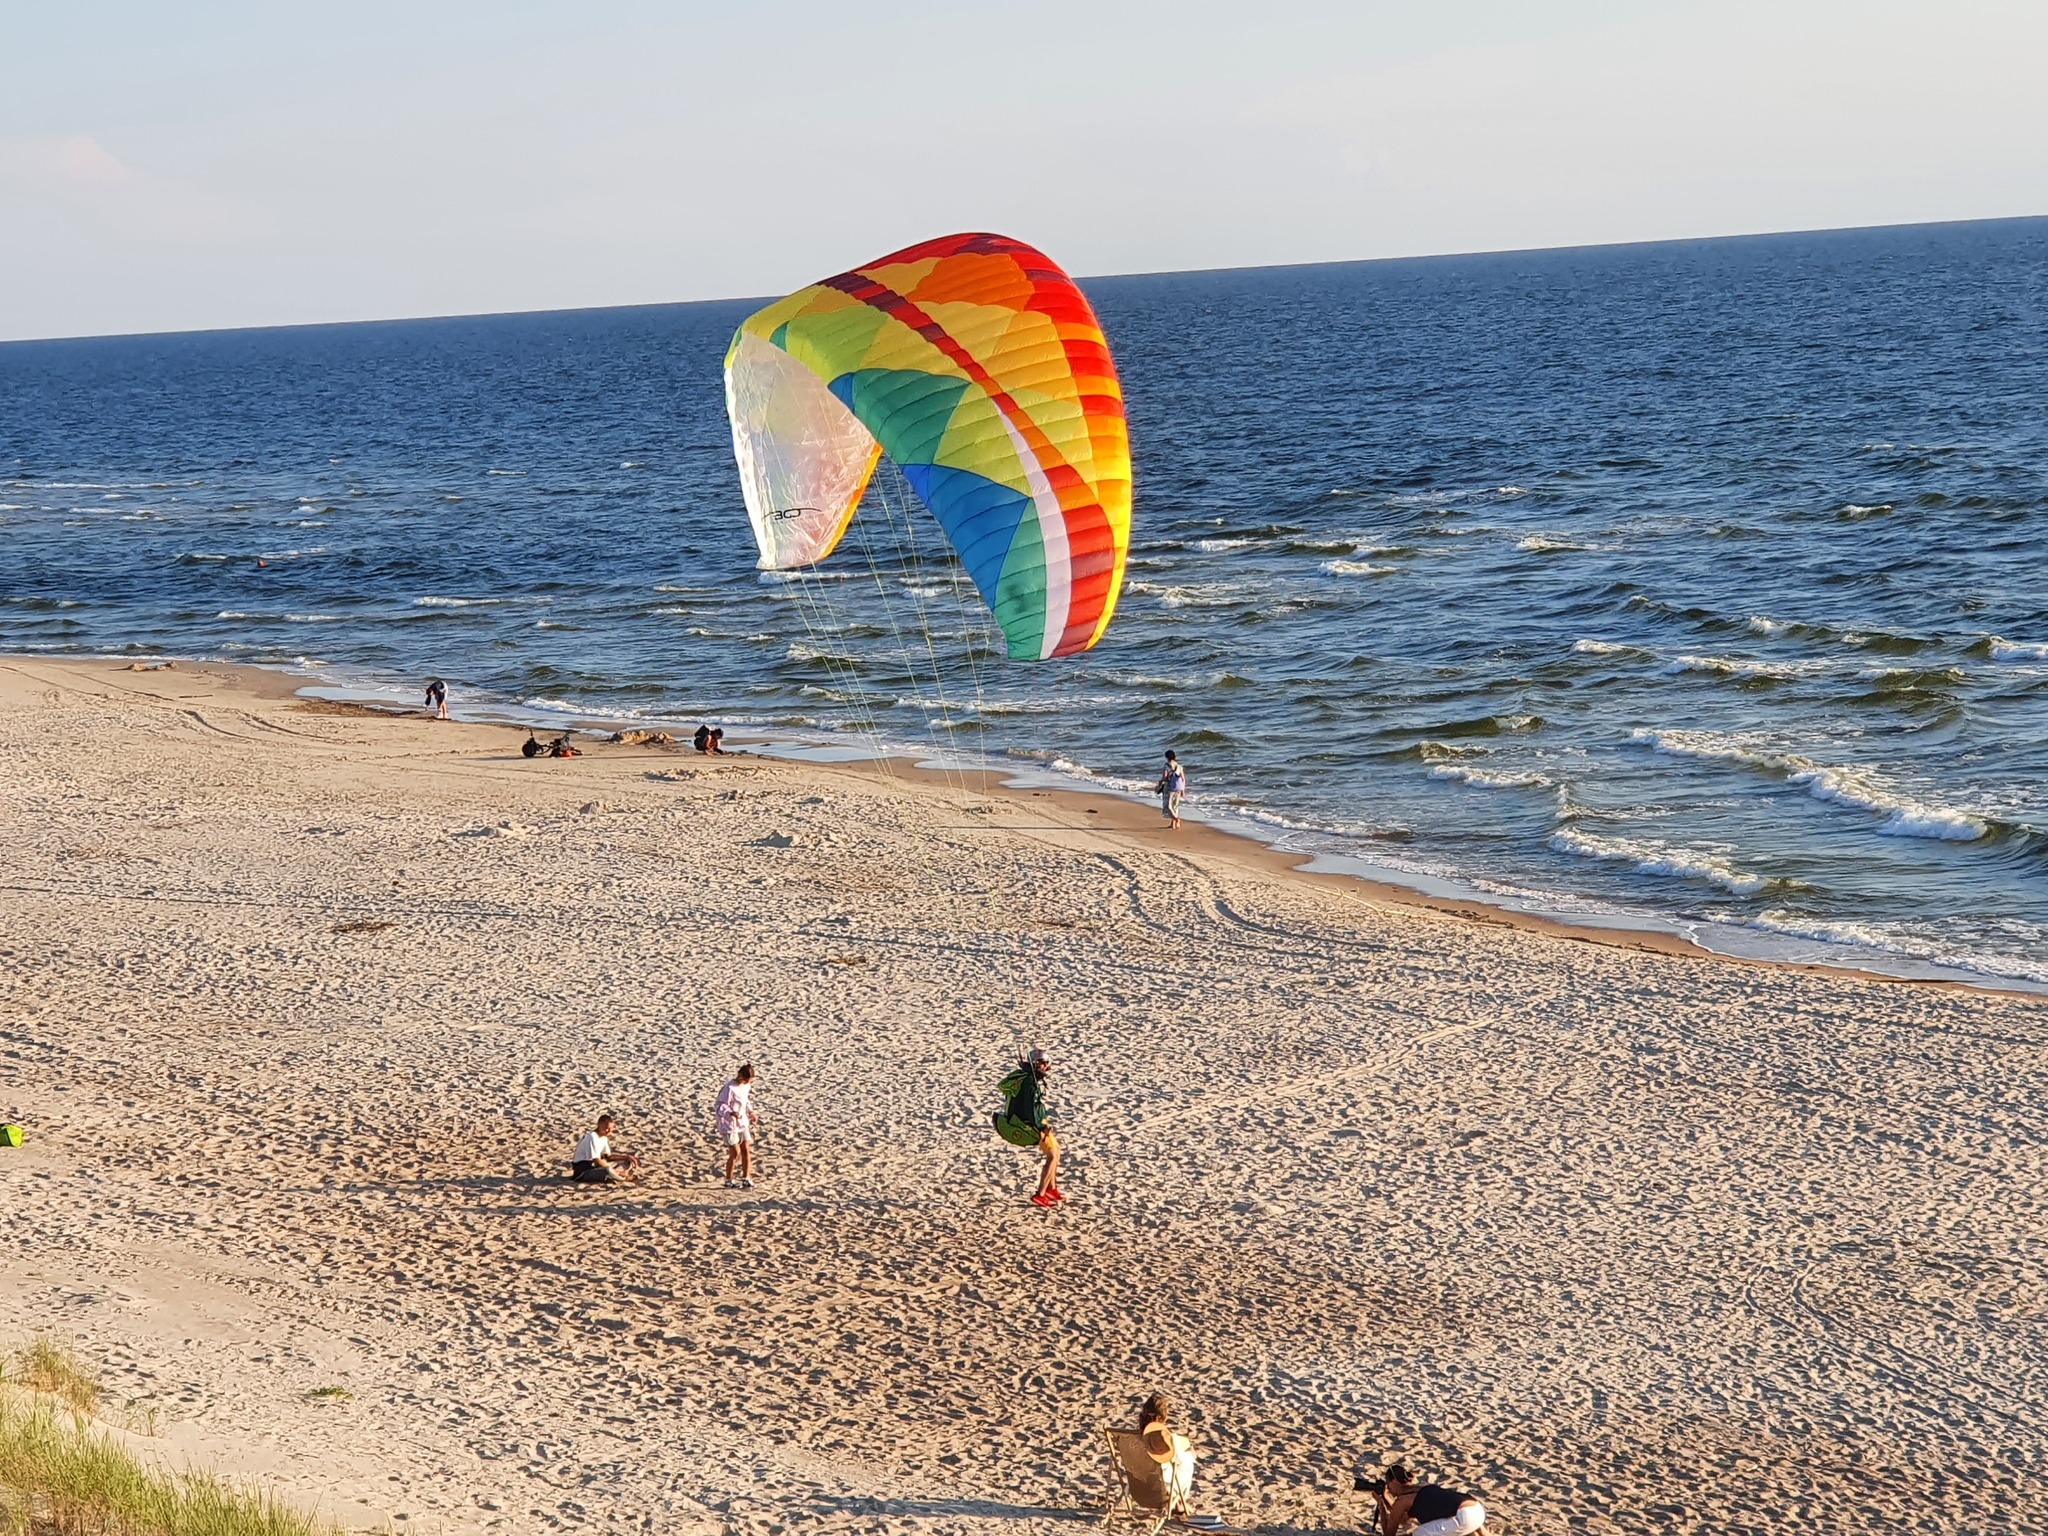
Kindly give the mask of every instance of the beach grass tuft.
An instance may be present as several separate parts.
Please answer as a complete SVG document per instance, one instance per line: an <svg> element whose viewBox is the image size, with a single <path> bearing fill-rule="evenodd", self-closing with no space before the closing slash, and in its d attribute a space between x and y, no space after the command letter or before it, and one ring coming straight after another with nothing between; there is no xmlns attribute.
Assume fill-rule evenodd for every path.
<svg viewBox="0 0 2048 1536"><path fill-rule="evenodd" d="M197 1470L172 1474L145 1464L108 1433L74 1411L61 1413L51 1397L0 1386L0 1531L10 1536L338 1536L337 1527L282 1503L267 1493L249 1490Z"/></svg>
<svg viewBox="0 0 2048 1536"><path fill-rule="evenodd" d="M90 1417L100 1406L101 1395L96 1373L81 1361L74 1350L45 1335L39 1335L16 1355L20 1384L31 1391L57 1399L75 1414Z"/></svg>

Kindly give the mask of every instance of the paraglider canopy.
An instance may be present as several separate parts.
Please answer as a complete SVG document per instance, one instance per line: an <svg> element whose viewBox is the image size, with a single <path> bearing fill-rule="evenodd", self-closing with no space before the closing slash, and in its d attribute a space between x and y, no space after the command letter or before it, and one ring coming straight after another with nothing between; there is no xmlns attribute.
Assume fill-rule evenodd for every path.
<svg viewBox="0 0 2048 1536"><path fill-rule="evenodd" d="M1043 659L1086 651L1110 623L1123 578L1130 529L1131 471L1121 390L1103 333L1080 289L1050 259L1024 243L993 234L959 234L920 244L798 291L744 321L725 356L725 378L734 449L762 569L789 570L820 562L838 546L883 453L937 519L1004 634L1011 658Z"/></svg>

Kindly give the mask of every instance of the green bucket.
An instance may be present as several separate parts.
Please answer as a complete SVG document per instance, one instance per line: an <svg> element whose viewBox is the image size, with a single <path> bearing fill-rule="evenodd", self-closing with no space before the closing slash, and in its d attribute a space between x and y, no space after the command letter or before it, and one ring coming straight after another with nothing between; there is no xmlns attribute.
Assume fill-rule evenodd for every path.
<svg viewBox="0 0 2048 1536"><path fill-rule="evenodd" d="M0 1125L0 1143L10 1147L20 1147L24 1140L24 1128L14 1124Z"/></svg>

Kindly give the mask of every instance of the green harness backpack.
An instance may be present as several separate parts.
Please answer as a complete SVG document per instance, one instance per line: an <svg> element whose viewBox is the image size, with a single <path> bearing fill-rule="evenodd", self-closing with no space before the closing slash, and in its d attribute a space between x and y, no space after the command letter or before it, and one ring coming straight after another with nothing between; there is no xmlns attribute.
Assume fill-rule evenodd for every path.
<svg viewBox="0 0 2048 1536"><path fill-rule="evenodd" d="M1038 1147L1041 1133L1036 1119L1041 1101L1033 1071L1029 1064L1021 1064L999 1082L998 1091L1004 1101L1004 1108L991 1114L997 1135L1010 1144L1026 1148Z"/></svg>

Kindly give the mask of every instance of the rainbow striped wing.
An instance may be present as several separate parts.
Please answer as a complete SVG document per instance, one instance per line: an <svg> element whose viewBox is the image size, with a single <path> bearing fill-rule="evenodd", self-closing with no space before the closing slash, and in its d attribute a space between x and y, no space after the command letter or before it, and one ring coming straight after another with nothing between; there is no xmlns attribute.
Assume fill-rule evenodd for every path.
<svg viewBox="0 0 2048 1536"><path fill-rule="evenodd" d="M1083 294L1060 268L1028 244L990 234L960 234L926 242L798 291L748 317L735 334L724 365L735 452L763 569L793 569L824 559L839 543L881 454L887 452L937 519L1002 629L1011 657L1041 659L1084 652L1107 630L1121 588L1129 541L1132 481L1122 394L1105 337Z"/></svg>

